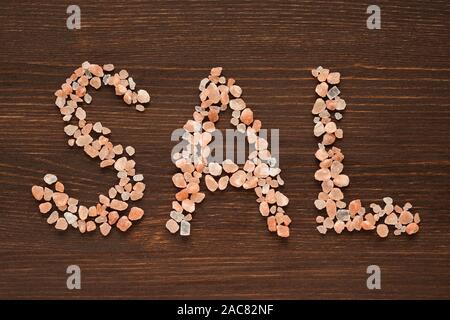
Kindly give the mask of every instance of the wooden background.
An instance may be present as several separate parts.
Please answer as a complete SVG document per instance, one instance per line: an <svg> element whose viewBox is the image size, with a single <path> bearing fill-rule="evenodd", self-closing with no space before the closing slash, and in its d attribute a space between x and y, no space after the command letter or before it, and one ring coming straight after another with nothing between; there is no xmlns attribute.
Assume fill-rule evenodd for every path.
<svg viewBox="0 0 450 320"><path fill-rule="evenodd" d="M366 25L368 3L316 1L160 1L76 1L81 8L82 30L69 31L66 27L66 7L73 2L39 3L32 1L2 3L0 54L1 87L0 140L0 298L203 298L321 299L378 298L450 298L449 241L450 120L449 1L376 1L381 8L382 30L367 30ZM245 99L266 128L280 128L281 165L286 183L283 190L290 198L288 212L294 219L289 240L282 240L268 233L251 191L231 190L210 194L196 212L190 239L173 236L164 229L175 190L169 177L176 171L170 162L171 131L184 125L198 101L198 84L212 66L220 66L243 87ZM93 63L113 63L119 68L127 68L140 87L152 93L151 107L142 114L127 109L108 87L95 94L87 116L112 128L114 141L137 147L136 164L145 177L148 188L140 204L146 211L146 218L124 235L114 230L106 239L97 234L81 235L74 231L59 233L46 224L29 192L32 185L40 182L46 172L55 172L71 194L91 203L115 181L111 172L105 173L80 150L67 147L62 121L54 104L53 91L86 59ZM346 137L338 144L346 154L345 165L352 182L346 193L346 199L361 198L365 204L389 195L401 203L411 201L423 219L419 235L380 239L371 232L321 236L316 230L314 201L320 186L313 180L316 141L312 134L312 109L315 81L308 71L319 64L343 73L341 91L349 106L341 123ZM66 266L75 264L82 268L82 289L70 291L66 288ZM382 270L382 290L366 289L366 267L377 263ZM229 114L223 118L221 128L228 128Z"/></svg>

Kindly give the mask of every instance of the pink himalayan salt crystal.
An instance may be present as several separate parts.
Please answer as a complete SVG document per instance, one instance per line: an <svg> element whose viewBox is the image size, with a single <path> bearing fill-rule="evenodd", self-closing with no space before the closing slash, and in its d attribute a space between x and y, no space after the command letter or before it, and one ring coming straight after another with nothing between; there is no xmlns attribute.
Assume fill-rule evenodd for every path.
<svg viewBox="0 0 450 320"><path fill-rule="evenodd" d="M414 218L414 222L418 224L419 222L420 224L421 219L419 213L415 213Z"/></svg>
<svg viewBox="0 0 450 320"><path fill-rule="evenodd" d="M52 196L53 192L50 188L46 187L44 187L44 194L43 198L45 201L49 201L52 200Z"/></svg>
<svg viewBox="0 0 450 320"><path fill-rule="evenodd" d="M178 224L175 220L171 219L169 219L166 223L166 227L172 234L176 233L179 229L180 228Z"/></svg>
<svg viewBox="0 0 450 320"><path fill-rule="evenodd" d="M222 166L219 164L215 162L212 162L208 164L209 173L213 176L220 176L222 172Z"/></svg>
<svg viewBox="0 0 450 320"><path fill-rule="evenodd" d="M102 68L99 65L95 64L90 64L88 68L89 71L95 76L99 77L103 77L104 73Z"/></svg>
<svg viewBox="0 0 450 320"><path fill-rule="evenodd" d="M51 210L52 206L53 205L49 202L44 202L39 205L39 211L43 214L47 213Z"/></svg>
<svg viewBox="0 0 450 320"><path fill-rule="evenodd" d="M242 89L241 87L236 85L232 85L230 88L230 92L234 97L239 98L242 94Z"/></svg>
<svg viewBox="0 0 450 320"><path fill-rule="evenodd" d="M83 234L84 233L86 232L86 222L82 220L78 220L77 223L79 232Z"/></svg>
<svg viewBox="0 0 450 320"><path fill-rule="evenodd" d="M322 122L318 122L314 127L313 131L314 135L314 136L319 137L323 134L325 133L325 127L323 123Z"/></svg>
<svg viewBox="0 0 450 320"><path fill-rule="evenodd" d="M342 163L338 161L334 160L332 160L332 163L330 168L331 174L333 178L340 174L343 170L344 167Z"/></svg>
<svg viewBox="0 0 450 320"><path fill-rule="evenodd" d="M377 228L376 229L377 234L382 238L383 238L387 237L389 233L389 229L388 229L387 225L383 224L378 224Z"/></svg>
<svg viewBox="0 0 450 320"><path fill-rule="evenodd" d="M323 161L329 157L327 156L329 156L327 151L324 150L326 149L320 148L316 151L315 156L319 161Z"/></svg>
<svg viewBox="0 0 450 320"><path fill-rule="evenodd" d="M222 164L223 170L227 173L232 173L236 172L239 168L239 166L237 165L232 161L228 159L226 159Z"/></svg>
<svg viewBox="0 0 450 320"><path fill-rule="evenodd" d="M316 69L317 75L317 79L321 82L327 81L326 80L329 74L330 70L325 68L320 67Z"/></svg>
<svg viewBox="0 0 450 320"><path fill-rule="evenodd" d="M364 220L361 224L361 228L365 230L372 230L376 227L373 224L366 220Z"/></svg>
<svg viewBox="0 0 450 320"><path fill-rule="evenodd" d="M99 228L100 229L100 233L104 236L106 236L110 233L111 229L111 226L106 222L105 222L101 224Z"/></svg>
<svg viewBox="0 0 450 320"><path fill-rule="evenodd" d="M322 143L325 145L330 145L334 143L336 139L336 137L335 135L330 133L326 133L323 137Z"/></svg>
<svg viewBox="0 0 450 320"><path fill-rule="evenodd" d="M376 224L376 220L374 215L371 213L369 213L364 216L365 220L367 220L370 224L374 225Z"/></svg>
<svg viewBox="0 0 450 320"><path fill-rule="evenodd" d="M330 122L326 124L324 128L325 132L330 133L334 133L337 129L337 127L335 123L334 122Z"/></svg>
<svg viewBox="0 0 450 320"><path fill-rule="evenodd" d="M115 163L115 160L111 159L106 159L108 160L104 160L100 163L100 167L103 168L110 166Z"/></svg>
<svg viewBox="0 0 450 320"><path fill-rule="evenodd" d="M112 211L108 213L108 222L110 225L114 225L118 220L120 217L117 211Z"/></svg>
<svg viewBox="0 0 450 320"><path fill-rule="evenodd" d="M96 89L99 89L101 86L101 81L99 77L94 77L89 81L91 82L89 82L92 87Z"/></svg>
<svg viewBox="0 0 450 320"><path fill-rule="evenodd" d="M67 194L58 192L54 192L52 196L52 198L55 203L57 207L62 207L66 205L68 201L69 197Z"/></svg>
<svg viewBox="0 0 450 320"><path fill-rule="evenodd" d="M341 76L339 72L331 72L333 73L329 73L326 79L328 83L334 85L339 83L340 81L340 76Z"/></svg>
<svg viewBox="0 0 450 320"><path fill-rule="evenodd" d="M342 139L343 137L343 130L341 129L337 129L334 133L335 137L339 139Z"/></svg>
<svg viewBox="0 0 450 320"><path fill-rule="evenodd" d="M277 225L276 218L273 216L271 216L267 218L267 222L268 228L270 232L276 232L277 230Z"/></svg>
<svg viewBox="0 0 450 320"><path fill-rule="evenodd" d="M229 177L228 176L224 176L220 178L218 182L218 186L220 190L222 190L226 189L227 186L229 181Z"/></svg>
<svg viewBox="0 0 450 320"><path fill-rule="evenodd" d="M103 70L108 71L106 72L110 72L114 70L114 65L112 64L106 64L104 65L103 66Z"/></svg>
<svg viewBox="0 0 450 320"><path fill-rule="evenodd" d="M268 165L265 163L261 163L255 167L254 172L253 172L256 177L261 178L266 178L268 177L270 173L270 169Z"/></svg>
<svg viewBox="0 0 450 320"><path fill-rule="evenodd" d="M195 202L189 199L186 199L182 200L182 208L188 212L191 213L195 211Z"/></svg>
<svg viewBox="0 0 450 320"><path fill-rule="evenodd" d="M199 193L195 193L191 195L191 200L195 202L196 203L201 203L205 197L205 194L201 192L197 192ZM182 211L182 208L180 205L181 209L181 210L179 210L173 209L176 210L178 212Z"/></svg>
<svg viewBox="0 0 450 320"><path fill-rule="evenodd" d="M116 227L123 232L127 231L132 224L132 223L128 218L127 216L122 216L117 222Z"/></svg>
<svg viewBox="0 0 450 320"><path fill-rule="evenodd" d="M349 203L349 212L352 217L354 216L358 213L362 206L361 201L358 199L354 200Z"/></svg>
<svg viewBox="0 0 450 320"><path fill-rule="evenodd" d="M32 194L35 199L39 201L42 200L42 199L44 195L44 188L40 186L34 185L31 190Z"/></svg>
<svg viewBox="0 0 450 320"><path fill-rule="evenodd" d="M183 210L180 203L177 201L172 201L172 209L178 212L181 212Z"/></svg>
<svg viewBox="0 0 450 320"><path fill-rule="evenodd" d="M259 179L255 176L252 176L247 179L248 180L244 183L243 188L246 189L252 189L257 187ZM277 181L273 180L272 180L274 184Z"/></svg>
<svg viewBox="0 0 450 320"><path fill-rule="evenodd" d="M56 175L52 174L46 174L43 179L45 183L48 183L46 184L50 185L56 182L57 180L57 179Z"/></svg>
<svg viewBox="0 0 450 320"><path fill-rule="evenodd" d="M240 111L246 108L246 103L240 98L236 98L238 99L233 99L229 101L229 105L231 109L235 110Z"/></svg>
<svg viewBox="0 0 450 320"><path fill-rule="evenodd" d="M230 178L230 184L235 187L240 187L245 183L246 179L246 175L245 171L241 170L237 170Z"/></svg>
<svg viewBox="0 0 450 320"><path fill-rule="evenodd" d="M205 178L205 183L207 188L212 192L216 191L219 186L215 179L210 175L206 175Z"/></svg>
<svg viewBox="0 0 450 320"><path fill-rule="evenodd" d="M339 175L333 179L333 183L338 187L347 187L349 184L349 177L347 175L343 174Z"/></svg>
<svg viewBox="0 0 450 320"><path fill-rule="evenodd" d="M134 221L140 220L143 216L144 214L144 210L138 207L132 207L128 215L129 220Z"/></svg>
<svg viewBox="0 0 450 320"><path fill-rule="evenodd" d="M326 103L326 108L331 111L334 111L336 108L337 104L336 100L327 100ZM338 120L340 119L335 118Z"/></svg>
<svg viewBox="0 0 450 320"><path fill-rule="evenodd" d="M183 174L179 173L175 173L177 174L173 175L172 180L173 184L178 188L185 188L186 186L187 185L185 180Z"/></svg>
<svg viewBox="0 0 450 320"><path fill-rule="evenodd" d="M54 224L59 219L59 215L57 211L53 211L49 216L47 219L47 223L50 224Z"/></svg>
<svg viewBox="0 0 450 320"><path fill-rule="evenodd" d="M177 193L176 193L175 197L177 201L182 201L188 198L189 196L189 194L186 189L184 189L182 190Z"/></svg>
<svg viewBox="0 0 450 320"><path fill-rule="evenodd" d="M249 125L253 122L253 112L250 108L246 108L241 112L240 119L244 124Z"/></svg>
<svg viewBox="0 0 450 320"><path fill-rule="evenodd" d="M346 225L345 224L343 221L338 220L334 225L334 229L336 233L340 234L344 230Z"/></svg>
<svg viewBox="0 0 450 320"><path fill-rule="evenodd" d="M110 203L110 208L114 210L121 211L127 209L128 205L126 202L115 199L112 199Z"/></svg>
<svg viewBox="0 0 450 320"><path fill-rule="evenodd" d="M89 222L86 222L86 230L87 232L91 232L95 230L96 229L96 225L95 222L91 221L87 221Z"/></svg>
<svg viewBox="0 0 450 320"><path fill-rule="evenodd" d="M412 222L413 222L414 218L412 214L408 211L403 211L400 215L398 219L399 223L403 224L404 225L408 224Z"/></svg>
<svg viewBox="0 0 450 320"><path fill-rule="evenodd" d="M329 217L327 217L323 222L324 227L326 227L328 229L332 229L334 226L333 218Z"/></svg>
<svg viewBox="0 0 450 320"><path fill-rule="evenodd" d="M333 219L336 215L337 211L336 203L333 200L329 199L326 202L326 211L328 216Z"/></svg>
<svg viewBox="0 0 450 320"><path fill-rule="evenodd" d="M55 228L58 230L62 230L62 231L67 229L68 225L67 221L63 218L62 217L60 218L56 221Z"/></svg>
<svg viewBox="0 0 450 320"><path fill-rule="evenodd" d="M328 84L324 82L322 82L316 86L315 92L321 97L325 97L327 95L328 89Z"/></svg>
<svg viewBox="0 0 450 320"><path fill-rule="evenodd" d="M55 185L55 189L58 193L59 192L63 193L64 191L64 186L61 182L57 181Z"/></svg>
<svg viewBox="0 0 450 320"><path fill-rule="evenodd" d="M221 67L216 67L212 68L210 72L211 74L211 76L215 77L219 77L221 75L223 68Z"/></svg>
<svg viewBox="0 0 450 320"><path fill-rule="evenodd" d="M323 181L331 179L331 173L329 169L327 169L323 168L316 171L314 176L317 181Z"/></svg>
<svg viewBox="0 0 450 320"><path fill-rule="evenodd" d="M332 189L334 186L334 184L332 180L326 180L321 183L322 191L325 193L329 193Z"/></svg>
<svg viewBox="0 0 450 320"><path fill-rule="evenodd" d="M89 135L80 135L76 140L77 147L78 146L83 147L86 145L90 144L93 140L93 138Z"/></svg>
<svg viewBox="0 0 450 320"><path fill-rule="evenodd" d="M326 234L327 230L327 229L324 225L320 225L315 228L320 232L318 233L325 234Z"/></svg>
<svg viewBox="0 0 450 320"><path fill-rule="evenodd" d="M278 225L277 228L277 235L281 237L285 238L289 237L289 227L281 225Z"/></svg>
<svg viewBox="0 0 450 320"><path fill-rule="evenodd" d="M417 233L419 231L419 227L418 224L413 222L414 223L411 223L407 225L405 230L408 235L411 235Z"/></svg>
<svg viewBox="0 0 450 320"><path fill-rule="evenodd" d="M398 223L398 219L396 214L394 213L390 213L392 214L387 215L384 221L385 224L390 225L396 225Z"/></svg>
<svg viewBox="0 0 450 320"><path fill-rule="evenodd" d="M150 96L146 90L138 90L137 95L137 101L142 104L148 103L150 100Z"/></svg>
<svg viewBox="0 0 450 320"><path fill-rule="evenodd" d="M354 229L358 231L361 230L361 226L362 222L363 221L361 216L356 216L352 221L352 222Z"/></svg>
<svg viewBox="0 0 450 320"><path fill-rule="evenodd" d="M316 223L323 223L324 221L324 217L319 215L320 216L317 216L315 220L316 220Z"/></svg>
<svg viewBox="0 0 450 320"><path fill-rule="evenodd" d="M267 202L266 201L262 201L259 206L259 210L262 216L268 216L269 214L269 206Z"/></svg>
<svg viewBox="0 0 450 320"><path fill-rule="evenodd" d="M329 195L330 199L335 200L342 200L344 196L343 195L342 191L338 188L334 188L330 191Z"/></svg>
<svg viewBox="0 0 450 320"><path fill-rule="evenodd" d="M130 198L133 202L134 201L141 199L143 197L143 193L135 190L130 193Z"/></svg>
<svg viewBox="0 0 450 320"><path fill-rule="evenodd" d="M285 214L284 216L283 214L282 222L285 226L289 226L290 225L292 221L290 217L289 216Z"/></svg>
<svg viewBox="0 0 450 320"><path fill-rule="evenodd" d="M288 205L289 201L288 197L287 197L283 194L281 192L277 191L275 194L276 202L279 207L282 207Z"/></svg>
<svg viewBox="0 0 450 320"><path fill-rule="evenodd" d="M322 112L326 109L326 105L325 101L321 98L317 98L313 106L312 113L312 114L317 115Z"/></svg>
<svg viewBox="0 0 450 320"><path fill-rule="evenodd" d="M321 210L325 208L326 204L326 202L325 201L320 199L316 199L314 202L315 207L319 210Z"/></svg>

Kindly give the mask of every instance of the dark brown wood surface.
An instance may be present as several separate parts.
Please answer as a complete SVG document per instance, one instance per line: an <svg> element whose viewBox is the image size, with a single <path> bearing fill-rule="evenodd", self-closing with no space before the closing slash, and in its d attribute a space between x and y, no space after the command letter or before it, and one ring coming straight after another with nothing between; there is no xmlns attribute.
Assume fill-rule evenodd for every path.
<svg viewBox="0 0 450 320"><path fill-rule="evenodd" d="M324 299L375 298L450 298L449 127L450 116L449 1L380 1L382 30L367 30L367 3L343 1L203 1L156 1L80 1L82 30L69 31L66 27L68 2L11 1L2 3L0 50L1 91L0 110L0 298L202 298ZM282 240L268 233L251 191L232 190L210 194L197 210L192 225L192 236L188 239L170 235L164 227L175 191L170 178L176 171L170 160L170 133L189 119L198 100L198 84L212 66L220 66L243 87L245 99L266 128L279 128L281 166L286 183L282 190L290 197L288 212L293 219L290 239ZM96 94L88 116L112 128L114 141L137 147L136 163L146 178L148 189L140 204L146 211L146 218L124 235L114 230L106 239L97 234L81 235L74 230L60 234L46 223L30 193L31 185L41 183L44 173L55 172L71 194L91 203L115 181L111 173L105 173L79 149L69 149L53 94L71 71L86 60L97 64L112 63L129 71L139 85L153 94L150 108L143 114L130 110L106 87ZM338 144L346 154L345 169L351 180L345 199L361 198L365 204L389 195L400 203L411 201L423 218L419 235L381 239L371 232L320 235L316 230L314 201L320 186L313 180L316 141L312 134L312 114L315 81L310 75L310 69L320 64L343 73L340 89L349 106L341 123L346 137ZM66 268L73 263L82 269L82 290L66 289ZM382 290L366 289L366 267L372 264L381 266ZM221 128L228 128L229 114L222 119Z"/></svg>

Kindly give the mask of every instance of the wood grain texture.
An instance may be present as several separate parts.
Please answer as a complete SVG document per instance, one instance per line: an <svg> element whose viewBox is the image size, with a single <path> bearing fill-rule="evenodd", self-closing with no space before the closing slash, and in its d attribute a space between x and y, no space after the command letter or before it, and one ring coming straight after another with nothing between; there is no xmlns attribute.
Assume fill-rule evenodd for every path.
<svg viewBox="0 0 450 320"><path fill-rule="evenodd" d="M80 1L82 30L68 31L65 24L67 2L14 1L2 4L0 38L1 101L0 126L0 298L191 298L334 299L365 298L450 298L450 255L449 244L450 118L449 1L376 1L382 10L382 29L373 31L366 29L367 3L348 1L160 1ZM198 207L189 240L172 236L164 228L175 189L170 178L176 169L169 163L171 147L170 133L189 119L198 100L198 82L212 66L223 65L225 74L236 79L243 89L245 98L265 128L280 128L280 158L286 184L282 189L291 199L288 210L294 221L288 241L276 238L267 232L251 191L232 190L208 195L205 202ZM138 84L152 93L151 106L143 115L128 109L105 87L95 94L89 117L111 127L114 141L135 146L137 150L136 161L149 186L141 205L147 212L146 218L125 235L113 231L106 240L98 234L82 236L75 231L58 233L46 224L30 194L30 186L40 182L44 173L53 172L63 181L70 193L86 201L92 201L114 181L111 174L102 173L96 161L88 160L81 150L67 148L62 122L54 103L53 93L75 67L85 60L100 64L111 63L130 72ZM315 229L313 201L320 187L312 178L317 164L313 157L316 141L312 134L312 108L315 82L308 71L318 64L342 72L341 92L348 105L342 125L346 137L338 144L346 154L345 169L351 180L345 199L361 198L365 204L389 195L399 202L411 201L422 216L421 232L413 237L390 237L382 241L370 232L321 236ZM366 267L372 264L380 265L382 272L382 290L371 291L366 288ZM82 290L66 290L66 266L76 264L82 268ZM222 118L222 129L227 127L228 115Z"/></svg>

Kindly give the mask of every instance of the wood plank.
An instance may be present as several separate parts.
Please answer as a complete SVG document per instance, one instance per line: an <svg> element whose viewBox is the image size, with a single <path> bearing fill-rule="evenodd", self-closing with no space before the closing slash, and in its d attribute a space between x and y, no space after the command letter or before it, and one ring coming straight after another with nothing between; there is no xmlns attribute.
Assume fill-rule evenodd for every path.
<svg viewBox="0 0 450 320"><path fill-rule="evenodd" d="M366 4L349 1L230 1L91 1L80 0L82 30L68 31L65 24L67 3L11 2L0 10L1 29L0 60L2 97L0 104L0 199L2 206L0 217L0 298L258 298L262 299L359 298L450 298L449 244L450 118L449 5L447 1L378 1L382 11L382 30L367 30L366 25ZM176 169L170 162L170 134L190 117L198 99L198 82L216 65L223 65L225 74L236 79L243 88L245 99L266 128L280 128L280 158L286 184L283 189L290 200L288 212L293 219L290 239L284 241L268 234L251 192L233 190L208 196L196 212L189 240L172 236L164 228L175 189L170 178ZM128 109L105 87L95 94L90 116L111 128L116 141L137 147L136 161L149 186L141 205L147 212L145 219L125 235L113 231L106 240L97 234L80 236L77 232L58 233L46 224L30 194L30 189L47 171L57 174L71 193L86 201L94 201L115 179L104 173L79 150L71 150L66 144L62 122L54 105L53 93L75 67L86 60L96 63L113 63L120 68L126 68L140 86L152 94L151 106L143 115ZM312 134L312 108L315 82L308 71L319 64L342 73L341 91L348 104L342 126L346 136L340 144L346 156L345 165L352 182L346 193L347 199L360 198L367 203L389 195L399 202L411 201L422 216L421 232L413 237L391 237L383 240L370 233L320 236L315 229L315 210L313 203L320 187L312 178L317 165L313 155L317 143ZM80 265L82 272L82 290L67 291L65 270L70 263ZM380 265L382 272L382 290L366 289L366 267L372 264ZM225 115L221 127L227 128Z"/></svg>

